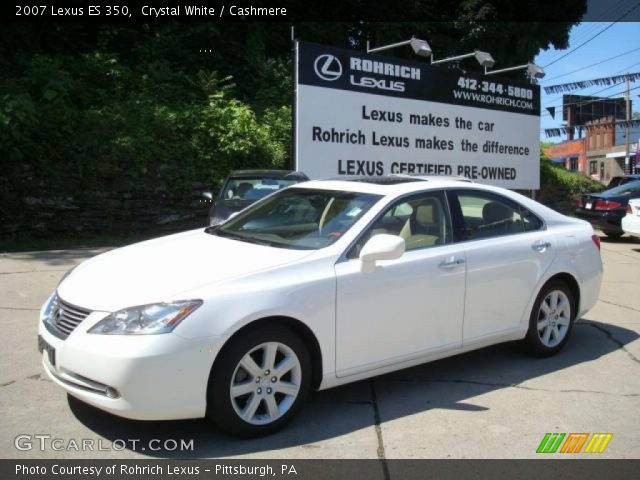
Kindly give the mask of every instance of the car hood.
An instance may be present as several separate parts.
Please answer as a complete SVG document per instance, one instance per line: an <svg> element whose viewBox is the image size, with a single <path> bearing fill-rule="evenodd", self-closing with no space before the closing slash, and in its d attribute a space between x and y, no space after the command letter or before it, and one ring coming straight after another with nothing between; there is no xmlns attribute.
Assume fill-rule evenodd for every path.
<svg viewBox="0 0 640 480"><path fill-rule="evenodd" d="M131 245L99 255L80 264L58 287L58 294L66 302L92 310L114 311L127 307L171 300L190 299L188 291L207 285L226 281L249 274L274 268L299 260L311 254L309 250L290 250L253 244L207 234L203 229L199 229Z"/></svg>

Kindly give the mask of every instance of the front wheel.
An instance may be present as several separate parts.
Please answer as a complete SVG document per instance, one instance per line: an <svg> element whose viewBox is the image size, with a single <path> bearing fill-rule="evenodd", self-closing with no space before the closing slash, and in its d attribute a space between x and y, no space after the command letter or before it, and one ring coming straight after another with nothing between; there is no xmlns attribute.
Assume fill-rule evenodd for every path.
<svg viewBox="0 0 640 480"><path fill-rule="evenodd" d="M605 235L609 238L614 239L618 239L622 237L624 233L622 232L608 231L604 231Z"/></svg>
<svg viewBox="0 0 640 480"><path fill-rule="evenodd" d="M576 312L576 300L573 293L566 283L554 279L543 288L536 299L530 318L529 330L524 340L524 344L531 353L537 356L549 356L558 352L567 342L571 332Z"/></svg>
<svg viewBox="0 0 640 480"><path fill-rule="evenodd" d="M213 367L208 390L208 417L224 430L233 434L246 437L265 435L274 432L286 424L297 413L307 396L311 385L311 369L310 356L307 348L300 338L288 329L278 326L273 326L249 331L234 339L224 348Z"/></svg>

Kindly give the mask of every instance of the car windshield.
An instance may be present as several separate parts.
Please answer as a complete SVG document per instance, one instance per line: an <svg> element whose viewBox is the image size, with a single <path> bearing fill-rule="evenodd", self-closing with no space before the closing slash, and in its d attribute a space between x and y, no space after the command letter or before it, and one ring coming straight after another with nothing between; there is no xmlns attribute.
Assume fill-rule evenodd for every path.
<svg viewBox="0 0 640 480"><path fill-rule="evenodd" d="M614 188L606 190L607 191L602 193L624 196L632 194L633 193L640 192L640 181L632 181Z"/></svg>
<svg viewBox="0 0 640 480"><path fill-rule="evenodd" d="M226 184L222 195L222 199L227 200L241 200L256 201L270 194L294 184L301 182L297 179L254 177L255 178L240 177L238 178L230 178Z"/></svg>
<svg viewBox="0 0 640 480"><path fill-rule="evenodd" d="M210 227L207 232L216 235L248 242L284 248L314 250L331 245L338 239L380 199L378 195L341 191L293 188L278 193L246 209L235 217L218 227Z"/></svg>

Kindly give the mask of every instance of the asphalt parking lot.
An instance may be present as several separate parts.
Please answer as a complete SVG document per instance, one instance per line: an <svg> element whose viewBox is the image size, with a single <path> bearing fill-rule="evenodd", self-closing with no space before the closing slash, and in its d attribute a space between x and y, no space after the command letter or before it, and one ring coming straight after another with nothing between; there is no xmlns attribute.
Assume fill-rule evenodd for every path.
<svg viewBox="0 0 640 480"><path fill-rule="evenodd" d="M100 252L96 249L0 254L0 324L3 334L3 347L0 353L0 458L98 458L183 457L316 458L532 458L545 432L611 432L614 436L602 457L640 459L640 240L625 237L615 242L603 238L602 249L605 273L599 304L577 324L567 348L554 358L532 359L510 344L496 346L327 391L316 393L293 424L276 435L256 440L237 440L215 430L204 420L169 422L135 422L114 417L74 400L43 376L36 344L38 310L65 271L77 263ZM194 451L131 449L108 449L114 440L139 439L138 447L154 439L193 440ZM43 434L63 440L62 449L41 451L36 441L31 450L18 450L14 445L15 436ZM68 447L70 439L79 443L86 438L108 450L78 452Z"/></svg>

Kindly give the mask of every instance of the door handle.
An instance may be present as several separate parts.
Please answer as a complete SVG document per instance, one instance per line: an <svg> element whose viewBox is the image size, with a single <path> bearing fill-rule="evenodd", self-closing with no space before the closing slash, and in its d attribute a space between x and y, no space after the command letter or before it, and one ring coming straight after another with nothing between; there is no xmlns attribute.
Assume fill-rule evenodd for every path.
<svg viewBox="0 0 640 480"><path fill-rule="evenodd" d="M540 240L535 242L532 246L533 249L537 251L542 252L547 249L551 247L551 243L547 241L544 241Z"/></svg>
<svg viewBox="0 0 640 480"><path fill-rule="evenodd" d="M458 258L454 256L452 256L442 261L439 265L440 268L453 268L457 266L461 265L465 263L465 260L462 258Z"/></svg>

